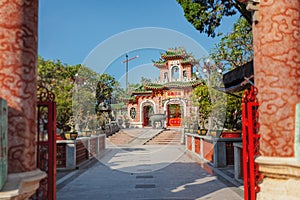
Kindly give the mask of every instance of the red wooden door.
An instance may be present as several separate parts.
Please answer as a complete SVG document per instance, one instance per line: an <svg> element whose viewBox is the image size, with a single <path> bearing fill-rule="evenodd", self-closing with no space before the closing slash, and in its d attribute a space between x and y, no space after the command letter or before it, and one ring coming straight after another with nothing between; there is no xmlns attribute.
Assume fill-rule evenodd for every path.
<svg viewBox="0 0 300 200"><path fill-rule="evenodd" d="M143 106L143 126L148 126L149 124L149 119L147 107L146 105L144 108Z"/></svg>
<svg viewBox="0 0 300 200"><path fill-rule="evenodd" d="M37 167L43 171L47 172L47 177L40 181L40 185L33 199L52 200L56 200L56 105L54 101L54 95L45 88L39 87L38 90L37 115Z"/></svg>

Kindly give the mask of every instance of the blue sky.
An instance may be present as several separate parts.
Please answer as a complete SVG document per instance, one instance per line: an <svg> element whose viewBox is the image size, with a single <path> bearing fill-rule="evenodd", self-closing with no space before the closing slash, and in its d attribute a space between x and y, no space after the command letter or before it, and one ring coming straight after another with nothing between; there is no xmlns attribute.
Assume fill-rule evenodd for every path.
<svg viewBox="0 0 300 200"><path fill-rule="evenodd" d="M97 48L101 50L96 54L97 59L93 61L95 65L106 65L101 67L113 74L117 79L121 79L125 66L120 63L125 59L125 52L132 58L139 53L139 58L134 60L129 63L130 70L151 64L151 59L157 60L161 51L167 47L164 46L142 46L141 41L134 47L129 46L137 41L133 38L120 40L109 48L103 49L105 42L113 40L118 36L131 31L151 27L157 30L163 30L171 31L174 36L174 44L171 39L168 44L174 47L181 45L176 39L177 35L184 35L188 40L196 42L208 52L218 42L218 38L208 38L205 34L201 34L185 19L183 11L179 4L174 0L39 0L39 55L46 59L54 60L58 59L64 63L73 65L78 64L88 64L87 59ZM231 17L222 22L221 32L229 32L236 17ZM162 42L169 39L169 37L159 35L155 37ZM102 61L108 58L111 54L116 54L106 62ZM141 45L144 49L139 49L137 45ZM197 56L197 51L192 53ZM149 37L145 34L144 39ZM152 74L152 71L147 73Z"/></svg>

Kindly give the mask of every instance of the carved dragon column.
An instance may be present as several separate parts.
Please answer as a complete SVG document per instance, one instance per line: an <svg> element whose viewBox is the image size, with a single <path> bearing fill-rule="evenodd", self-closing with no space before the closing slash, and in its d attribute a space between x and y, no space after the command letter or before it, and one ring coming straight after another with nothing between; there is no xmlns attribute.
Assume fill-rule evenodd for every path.
<svg viewBox="0 0 300 200"><path fill-rule="evenodd" d="M36 168L36 99L37 61L37 48L38 0L9 0L7 1L0 1L0 86L0 97L6 100L8 105L8 177L7 181L11 184L10 188L4 187L0 193L0 197L5 198L7 194L10 198L25 199L32 195L39 185L39 181L46 175ZM5 195L2 191L6 191Z"/></svg>
<svg viewBox="0 0 300 200"><path fill-rule="evenodd" d="M263 174L263 179L260 185L261 189L257 196L258 199L296 199L300 197L300 192L299 188L300 182L300 147L299 149L300 142L299 138L300 130L300 47L300 0L247 0L248 5L247 8L253 12L253 33L255 84L258 89L259 113L260 131L261 136L260 143L260 148L261 156L255 160L259 165L259 171Z"/></svg>

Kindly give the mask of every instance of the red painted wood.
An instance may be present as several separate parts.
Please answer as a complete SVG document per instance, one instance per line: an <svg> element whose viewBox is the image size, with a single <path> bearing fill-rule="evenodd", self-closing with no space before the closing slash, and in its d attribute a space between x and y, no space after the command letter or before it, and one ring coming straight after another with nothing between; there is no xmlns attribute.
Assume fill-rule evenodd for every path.
<svg viewBox="0 0 300 200"><path fill-rule="evenodd" d="M36 194L35 199L50 199L55 200L56 198L56 154L57 149L56 144L56 105L54 101L41 100L37 102L38 115L37 142L37 167L43 171L47 172L47 177L42 180Z"/></svg>
<svg viewBox="0 0 300 200"><path fill-rule="evenodd" d="M243 137L243 161L244 183L244 200L256 200L256 193L259 192L258 182L262 179L258 171L258 166L255 162L255 158L260 155L259 152L259 140L260 136L258 133L259 126L258 119L258 113L257 111L259 104L256 99L257 89L251 85L251 89L245 91L244 96L242 100L242 117L243 125L242 130L243 134L242 139Z"/></svg>
<svg viewBox="0 0 300 200"><path fill-rule="evenodd" d="M186 136L187 144L188 151L189 149L191 152L192 148L192 137L190 136Z"/></svg>
<svg viewBox="0 0 300 200"><path fill-rule="evenodd" d="M213 143L206 140L203 140L203 155L205 159L211 162L213 162L214 147Z"/></svg>
<svg viewBox="0 0 300 200"><path fill-rule="evenodd" d="M195 137L195 152L196 154L200 154L200 138Z"/></svg>

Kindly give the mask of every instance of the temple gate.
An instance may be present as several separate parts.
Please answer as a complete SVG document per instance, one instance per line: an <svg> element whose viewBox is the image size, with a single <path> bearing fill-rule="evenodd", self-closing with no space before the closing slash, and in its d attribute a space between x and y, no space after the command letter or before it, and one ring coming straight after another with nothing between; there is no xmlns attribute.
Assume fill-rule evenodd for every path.
<svg viewBox="0 0 300 200"><path fill-rule="evenodd" d="M194 87L202 84L202 80L194 76L193 75L193 67L199 64L199 60L197 60L190 54L188 54L184 48L180 47L178 48L170 48L164 53L158 61L153 61L153 65L160 70L160 79L155 82L147 82L132 92L132 99L127 104L128 114L131 118L131 126L136 127L142 127L149 126L149 114L162 114L166 113L167 117L167 126L180 127L183 125L183 118L185 117L190 118L191 114L190 110L194 110L196 109L191 109L192 105L191 106L190 95ZM133 110L137 111L133 119L130 113ZM145 102L151 102L152 107L147 107ZM150 108L152 112L148 112Z"/></svg>

